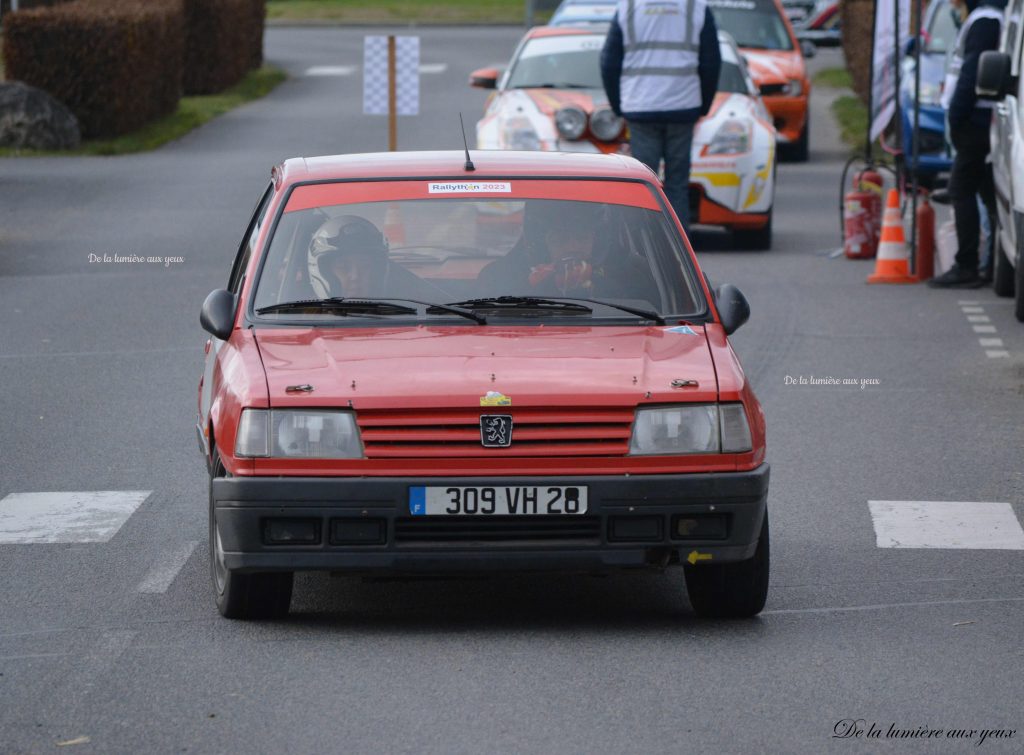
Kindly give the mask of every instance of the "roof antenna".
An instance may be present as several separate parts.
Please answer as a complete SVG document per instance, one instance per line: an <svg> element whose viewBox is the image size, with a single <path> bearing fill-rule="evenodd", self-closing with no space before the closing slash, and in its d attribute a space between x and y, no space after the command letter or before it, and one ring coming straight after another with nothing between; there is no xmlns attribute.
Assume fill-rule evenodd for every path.
<svg viewBox="0 0 1024 755"><path fill-rule="evenodd" d="M475 167L470 157L470 154L468 148L468 144L461 111L460 111L459 115L464 145L466 161L465 160L464 170L468 172L475 171Z"/></svg>

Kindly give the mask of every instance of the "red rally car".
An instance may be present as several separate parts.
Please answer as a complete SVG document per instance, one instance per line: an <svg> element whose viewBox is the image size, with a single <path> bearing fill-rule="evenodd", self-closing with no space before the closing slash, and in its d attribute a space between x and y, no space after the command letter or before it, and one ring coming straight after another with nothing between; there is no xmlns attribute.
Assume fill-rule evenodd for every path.
<svg viewBox="0 0 1024 755"><path fill-rule="evenodd" d="M712 290L654 174L634 159L619 155L503 152L438 152L353 155L289 160L277 167L249 222L225 288L210 293L199 318L209 337L199 390L197 434L209 471L210 562L218 609L228 618L278 617L288 612L295 570L391 575L524 570L602 571L682 567L693 608L701 615L738 617L758 614L767 599L769 556L764 414L726 337L750 316L746 299L730 284Z"/></svg>

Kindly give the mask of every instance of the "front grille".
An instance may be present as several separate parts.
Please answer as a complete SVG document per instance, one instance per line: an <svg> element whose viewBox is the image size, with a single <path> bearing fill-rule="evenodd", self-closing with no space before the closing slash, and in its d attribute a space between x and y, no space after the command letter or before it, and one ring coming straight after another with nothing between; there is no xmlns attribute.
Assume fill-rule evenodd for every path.
<svg viewBox="0 0 1024 755"><path fill-rule="evenodd" d="M937 153L944 154L946 151L946 143L945 136L939 133L928 131L922 129L919 133L919 148L922 153Z"/></svg>
<svg viewBox="0 0 1024 755"><path fill-rule="evenodd" d="M600 540L600 518L596 516L506 516L440 517L401 517L395 520L395 545L461 545L473 543L516 544L543 543L547 545L558 542L597 544Z"/></svg>
<svg viewBox="0 0 1024 755"><path fill-rule="evenodd" d="M760 93L764 96L778 95L783 94L787 86L787 83L767 83L759 86Z"/></svg>
<svg viewBox="0 0 1024 755"><path fill-rule="evenodd" d="M432 411L387 410L359 412L358 422L367 458L523 457L554 456L622 456L627 454L633 418L633 409L521 409L510 407L485 407L480 409L459 409ZM480 419L481 414L510 414L513 419L512 444L506 448L486 448L481 444Z"/></svg>

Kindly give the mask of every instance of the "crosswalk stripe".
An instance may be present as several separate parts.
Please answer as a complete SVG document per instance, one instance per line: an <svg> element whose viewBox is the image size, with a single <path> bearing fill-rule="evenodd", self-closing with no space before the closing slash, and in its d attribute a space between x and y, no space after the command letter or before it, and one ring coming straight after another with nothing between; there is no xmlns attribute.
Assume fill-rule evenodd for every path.
<svg viewBox="0 0 1024 755"><path fill-rule="evenodd" d="M141 593L157 594L166 592L182 568L187 562L198 545L198 541L189 541L163 553L137 587L137 591Z"/></svg>
<svg viewBox="0 0 1024 755"><path fill-rule="evenodd" d="M908 548L1024 550L1024 532L1009 503L1000 502L906 501L868 501L876 536L876 546L884 548Z"/></svg>
<svg viewBox="0 0 1024 755"><path fill-rule="evenodd" d="M132 514L153 491L79 491L75 492L46 492L12 493L0 500L0 544L66 543L106 542L111 539Z"/></svg>

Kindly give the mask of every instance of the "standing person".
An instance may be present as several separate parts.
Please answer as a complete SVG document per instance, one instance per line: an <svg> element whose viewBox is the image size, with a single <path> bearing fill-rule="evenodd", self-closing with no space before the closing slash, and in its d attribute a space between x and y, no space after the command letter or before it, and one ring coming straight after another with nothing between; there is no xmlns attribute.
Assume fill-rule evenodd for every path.
<svg viewBox="0 0 1024 755"><path fill-rule="evenodd" d="M717 31L712 13L704 0L619 0L601 55L602 81L612 109L627 120L632 155L657 172L662 159L665 164L664 191L684 227L689 230L689 181L692 137L695 122L709 112L717 89L721 60Z"/></svg>
<svg viewBox="0 0 1024 755"><path fill-rule="evenodd" d="M981 216L978 205L979 196L992 229L996 210L992 166L988 159L990 149L989 134L993 103L978 99L975 90L978 63L982 52L998 49L1002 15L1006 0L950 0L954 10L967 10L968 14L960 29L943 88L942 103L947 112L950 137L955 153L949 181L949 194L954 210L958 248L954 264L947 272L930 280L927 285L934 288L976 288L984 285L984 279L978 270Z"/></svg>

